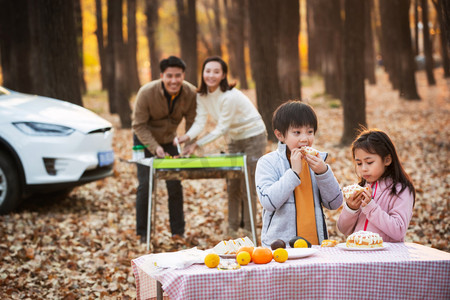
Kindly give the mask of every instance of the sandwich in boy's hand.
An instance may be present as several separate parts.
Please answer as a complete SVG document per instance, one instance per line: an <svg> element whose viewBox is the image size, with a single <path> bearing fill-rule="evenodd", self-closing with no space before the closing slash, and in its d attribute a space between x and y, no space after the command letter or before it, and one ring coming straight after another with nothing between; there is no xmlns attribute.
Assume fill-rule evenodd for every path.
<svg viewBox="0 0 450 300"><path fill-rule="evenodd" d="M368 186L362 187L358 184L355 183L355 184L350 185L343 188L342 190L345 198L350 198L353 194L355 198L357 196L365 190L369 190Z"/></svg>
<svg viewBox="0 0 450 300"><path fill-rule="evenodd" d="M300 148L300 150L303 156L304 155L309 154L313 156L317 156L319 155L319 151L311 147L307 146L304 146Z"/></svg>

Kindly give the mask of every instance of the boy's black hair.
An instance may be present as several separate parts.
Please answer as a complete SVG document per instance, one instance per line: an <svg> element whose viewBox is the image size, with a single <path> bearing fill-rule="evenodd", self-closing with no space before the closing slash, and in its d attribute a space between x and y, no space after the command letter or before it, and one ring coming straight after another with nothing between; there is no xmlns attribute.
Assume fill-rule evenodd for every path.
<svg viewBox="0 0 450 300"><path fill-rule="evenodd" d="M284 137L288 131L290 127L296 127L311 126L314 130L314 134L316 133L318 126L317 116L316 115L313 108L309 105L297 100L290 100L280 105L274 112L272 120L272 124L273 130L278 130Z"/></svg>
<svg viewBox="0 0 450 300"><path fill-rule="evenodd" d="M183 60L175 56L171 56L167 58L160 61L160 69L161 73L164 73L167 68L172 67L176 67L181 68L184 72L186 67L186 66Z"/></svg>

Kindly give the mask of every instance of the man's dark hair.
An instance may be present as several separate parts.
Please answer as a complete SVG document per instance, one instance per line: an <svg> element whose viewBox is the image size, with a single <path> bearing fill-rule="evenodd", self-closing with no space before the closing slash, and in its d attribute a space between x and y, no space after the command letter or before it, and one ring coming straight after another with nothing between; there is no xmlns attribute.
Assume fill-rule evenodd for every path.
<svg viewBox="0 0 450 300"><path fill-rule="evenodd" d="M289 100L278 107L273 114L272 122L273 130L279 130L283 136L285 136L290 127L295 127L310 126L314 129L314 133L316 133L318 126L317 116L316 115L313 108L309 105L297 100Z"/></svg>
<svg viewBox="0 0 450 300"><path fill-rule="evenodd" d="M184 62L179 58L175 56L171 56L167 58L160 61L160 69L161 73L164 73L165 70L170 67L176 67L181 68L184 72L186 67L186 66Z"/></svg>

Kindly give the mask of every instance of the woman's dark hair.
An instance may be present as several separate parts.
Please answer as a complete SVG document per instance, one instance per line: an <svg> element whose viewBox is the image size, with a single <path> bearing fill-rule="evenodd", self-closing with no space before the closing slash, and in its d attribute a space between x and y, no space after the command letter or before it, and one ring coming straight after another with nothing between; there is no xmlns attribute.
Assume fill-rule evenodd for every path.
<svg viewBox="0 0 450 300"><path fill-rule="evenodd" d="M221 57L217 56L211 56L213 57L208 57L203 63L201 73L201 82L200 86L197 91L198 93L202 95L206 95L208 93L207 86L204 80L203 75L204 70L207 63L214 61L220 63L224 75L224 79L222 79L219 85L222 92L224 92L228 90L230 90L236 85L235 83L229 84L227 78L228 68L227 64L223 61Z"/></svg>
<svg viewBox="0 0 450 300"><path fill-rule="evenodd" d="M171 56L167 58L160 61L160 69L161 73L164 73L167 68L172 67L177 67L182 69L184 73L186 67L185 63L179 58L175 56Z"/></svg>
<svg viewBox="0 0 450 300"><path fill-rule="evenodd" d="M285 136L288 131L290 127L295 127L310 126L314 129L314 133L316 133L318 126L317 116L316 115L313 108L309 105L297 100L290 100L283 103L274 111L272 119L272 124L273 130L277 130L281 132Z"/></svg>
<svg viewBox="0 0 450 300"><path fill-rule="evenodd" d="M392 162L386 168L384 173L382 174L381 178L385 178L390 177L393 182L391 193L392 195L396 195L402 192L408 187L412 192L415 200L416 194L415 189L409 176L403 168L397 154L395 146L387 134L378 129L372 129L370 130L362 128L358 136L352 144L352 154L354 159L356 149L361 149L369 153L376 154L380 156L383 160L390 155ZM402 187L400 191L396 192L396 185L400 183ZM366 184L365 179L362 178L359 184L364 185Z"/></svg>

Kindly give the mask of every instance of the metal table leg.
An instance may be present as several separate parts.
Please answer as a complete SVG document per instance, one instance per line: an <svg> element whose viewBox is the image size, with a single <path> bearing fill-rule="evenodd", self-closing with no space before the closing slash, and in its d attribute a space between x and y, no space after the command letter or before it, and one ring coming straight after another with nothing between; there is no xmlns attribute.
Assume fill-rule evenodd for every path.
<svg viewBox="0 0 450 300"><path fill-rule="evenodd" d="M151 226L152 220L152 207L153 201L152 197L153 191L153 180L154 174L153 161L153 157L150 162L149 171L149 189L148 194L149 192L148 201L148 205L147 226L147 242L146 240L147 246L147 252L149 251Z"/></svg>
<svg viewBox="0 0 450 300"><path fill-rule="evenodd" d="M258 245L257 242L256 234L254 217L253 212L252 202L251 197L250 188L248 176L247 163L246 158L248 157L245 155L243 155L244 165L244 171L246 186L248 202L250 218L252 231L253 239L253 241L256 247Z"/></svg>

